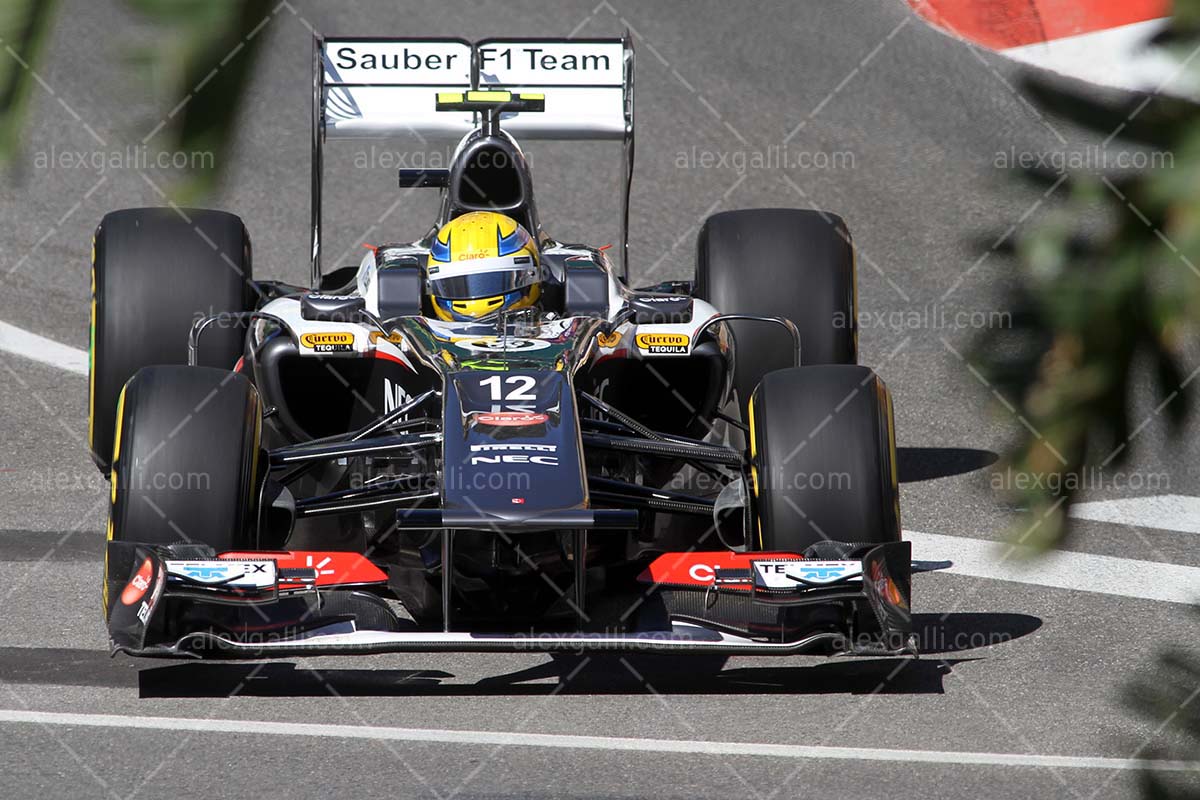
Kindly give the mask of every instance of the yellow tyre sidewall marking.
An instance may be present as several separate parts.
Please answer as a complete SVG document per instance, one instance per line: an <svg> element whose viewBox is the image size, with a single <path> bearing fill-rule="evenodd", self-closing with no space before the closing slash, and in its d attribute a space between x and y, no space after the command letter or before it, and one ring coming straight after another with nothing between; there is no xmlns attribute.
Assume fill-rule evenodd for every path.
<svg viewBox="0 0 1200 800"><path fill-rule="evenodd" d="M759 486L756 461L757 457L756 434L754 410L754 403L755 395L752 393L748 406L748 420L750 444L751 471L752 491L755 502L759 500ZM761 517L757 508L753 508L760 550L764 549L764 540L762 530Z"/></svg>
<svg viewBox="0 0 1200 800"><path fill-rule="evenodd" d="M117 500L118 480L117 475L123 425L123 416L126 392L124 386L119 396L116 414L116 430L115 428L110 478L111 486L109 517L106 532L106 542L113 541L115 532L114 521ZM109 575L107 546L106 544L104 563L104 578L102 588L102 594L103 610L106 615L109 607L108 586Z"/></svg>

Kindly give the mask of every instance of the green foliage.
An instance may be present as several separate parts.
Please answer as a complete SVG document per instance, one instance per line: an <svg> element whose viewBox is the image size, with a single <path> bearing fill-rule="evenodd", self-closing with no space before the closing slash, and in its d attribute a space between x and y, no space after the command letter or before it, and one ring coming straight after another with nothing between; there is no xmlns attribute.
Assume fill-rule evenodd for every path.
<svg viewBox="0 0 1200 800"><path fill-rule="evenodd" d="M189 160L190 170L175 189L177 200L183 204L194 203L214 189L227 156L242 97L270 25L272 6L263 0L130 0L130 7L159 28L152 45L143 49L128 63L155 77L154 83L168 93L162 113L170 116L170 125L150 143L162 149L206 156ZM12 49L0 57L0 161L11 160L17 147L30 96L38 83L35 73L53 22L55 7L54 0L8 0L0 6L0 46Z"/></svg>
<svg viewBox="0 0 1200 800"><path fill-rule="evenodd" d="M1071 178L1069 201L1042 221L1016 248L1022 275L1011 299L1014 327L989 333L975 348L974 359L1031 425L1007 459L1012 469L1053 478L1028 485L1020 499L1030 516L1019 526L1027 543L1050 548L1069 534L1067 511L1080 483L1067 479L1094 468L1113 469L1129 461L1144 425L1165 424L1178 433L1193 402L1196 365L1183 360L1185 344L1195 342L1200 315L1200 105L1166 97L1107 103L1030 78L1023 87L1040 105L1097 133L1104 142L1164 149L1174 154L1170 166L1124 178ZM1191 651L1175 646L1160 655L1157 665L1127 691L1126 704L1155 725L1155 734L1138 757L1195 760L1200 748L1200 665ZM1182 61L1192 58L1200 72L1200 0L1177 0L1171 30L1162 43ZM1142 774L1143 795L1164 800L1199 799L1195 774L1147 771ZM1134 381L1151 374L1153 415L1133 417ZM1174 734L1175 749L1159 747L1160 736ZM1177 632L1177 641L1193 644L1197 637Z"/></svg>
<svg viewBox="0 0 1200 800"><path fill-rule="evenodd" d="M0 46L6 50L0 54L0 161L9 160L17 149L21 125L35 81L34 71L45 46L55 9L55 0L6 0L0 7Z"/></svg>
<svg viewBox="0 0 1200 800"><path fill-rule="evenodd" d="M1012 470L1054 478L1030 483L1019 499L1030 511L1030 522L1021 526L1023 532L1040 520L1025 542L1049 548L1067 534L1067 510L1086 470L1120 468L1135 450L1141 426L1162 421L1178 431L1192 401L1191 366L1181 359L1184 343L1194 338L1200 314L1200 109L1194 103L1159 97L1146 104L1139 97L1112 105L1030 77L1024 87L1041 105L1094 131L1106 142L1162 148L1173 154L1173 167L1122 178L1070 178L1066 187L1071 199L1018 242L1021 282L1010 298L1014 327L989 333L973 352L985 375L1014 403L1031 428L1008 458ZM1146 368L1153 377L1154 420L1132 417L1132 382ZM1179 5L1193 14L1200 0L1187 0ZM1200 33L1186 34L1193 47L1200 45ZM1096 232L1096 218L1113 221Z"/></svg>
<svg viewBox="0 0 1200 800"><path fill-rule="evenodd" d="M272 5L262 0L131 0L131 6L166 30L146 62L163 75L168 86L174 86L177 98L186 102L172 121L170 140L172 149L190 153L212 153L212 159L194 162L189 175L176 189L177 197L182 204L194 203L214 189L222 167L226 163L242 95L248 83L272 15Z"/></svg>

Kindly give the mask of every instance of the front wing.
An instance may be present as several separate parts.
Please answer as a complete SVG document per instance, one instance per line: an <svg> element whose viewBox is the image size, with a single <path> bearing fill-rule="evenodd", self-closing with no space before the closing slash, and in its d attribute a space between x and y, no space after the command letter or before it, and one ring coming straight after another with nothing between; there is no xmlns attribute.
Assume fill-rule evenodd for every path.
<svg viewBox="0 0 1200 800"><path fill-rule="evenodd" d="M732 655L787 655L818 651L846 655L916 655L909 610L910 546L905 541L874 546L855 559L819 560L788 553L672 553L659 557L641 578L652 586L647 596L668 595L667 616L658 629L615 632L480 633L460 631L366 630L354 614L327 614L318 600L322 593L356 591L386 583L387 575L356 553L252 552L217 554L206 548L189 546L154 547L110 541L107 555L109 575L128 574L128 581L109 582L106 600L112 650L138 656L240 658L373 654L395 652L565 652L710 653Z"/></svg>

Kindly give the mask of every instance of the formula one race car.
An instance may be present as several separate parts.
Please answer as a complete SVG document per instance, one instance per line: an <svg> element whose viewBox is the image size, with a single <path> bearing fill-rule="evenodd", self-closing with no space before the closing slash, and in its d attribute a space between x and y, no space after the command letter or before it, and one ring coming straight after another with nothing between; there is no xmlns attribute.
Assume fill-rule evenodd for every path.
<svg viewBox="0 0 1200 800"><path fill-rule="evenodd" d="M249 657L413 651L613 650L650 652L915 654L909 609L911 553L900 532L892 405L884 383L857 364L854 250L843 220L825 212L784 209L731 211L710 216L699 232L694 279L629 288L627 234L633 143L633 52L628 36L613 40L323 39L314 42L312 285L308 288L252 278L250 241L240 218L219 211L144 208L105 215L94 238L89 437L93 459L112 478L103 603L114 649L136 655ZM399 136L408 132L461 139L448 170L401 170L400 186L440 189L440 213L419 242L371 246L360 264L323 272L320 203L323 146L326 138ZM612 261L605 249L556 241L537 212L530 169L514 137L611 139L625 145L624 240Z"/></svg>

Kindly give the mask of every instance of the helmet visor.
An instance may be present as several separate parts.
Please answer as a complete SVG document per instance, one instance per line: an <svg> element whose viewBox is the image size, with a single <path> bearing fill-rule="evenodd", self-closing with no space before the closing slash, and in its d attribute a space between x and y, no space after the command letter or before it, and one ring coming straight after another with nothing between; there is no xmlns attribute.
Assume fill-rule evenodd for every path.
<svg viewBox="0 0 1200 800"><path fill-rule="evenodd" d="M532 257L526 254L461 261L448 264L430 261L428 268L430 291L435 297L458 300L479 299L501 295L532 285L538 281L538 266Z"/></svg>

